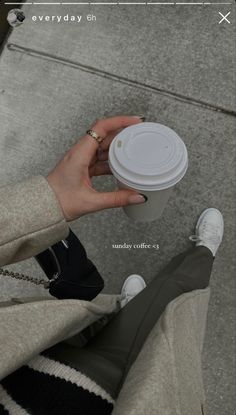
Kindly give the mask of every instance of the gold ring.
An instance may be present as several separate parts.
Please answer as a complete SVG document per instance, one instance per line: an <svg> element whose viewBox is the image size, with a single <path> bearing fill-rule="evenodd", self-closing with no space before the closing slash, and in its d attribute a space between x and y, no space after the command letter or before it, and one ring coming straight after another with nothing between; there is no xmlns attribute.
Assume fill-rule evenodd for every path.
<svg viewBox="0 0 236 415"><path fill-rule="evenodd" d="M86 133L96 140L99 144L104 140L104 138L99 136L96 132L91 129L90 129L86 131Z"/></svg>

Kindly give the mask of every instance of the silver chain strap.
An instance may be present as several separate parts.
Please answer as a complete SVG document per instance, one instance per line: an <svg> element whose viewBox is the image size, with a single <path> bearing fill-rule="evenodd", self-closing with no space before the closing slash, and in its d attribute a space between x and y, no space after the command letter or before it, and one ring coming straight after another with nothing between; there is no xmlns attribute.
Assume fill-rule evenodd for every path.
<svg viewBox="0 0 236 415"><path fill-rule="evenodd" d="M36 285L43 285L45 289L46 288L49 288L51 282L55 281L58 278L59 274L60 273L55 273L53 277L50 281L45 281L44 279L40 279L34 278L30 276L24 274L11 271L10 271L6 269L0 268L0 275L7 276L8 276L15 279L22 280L32 283Z"/></svg>

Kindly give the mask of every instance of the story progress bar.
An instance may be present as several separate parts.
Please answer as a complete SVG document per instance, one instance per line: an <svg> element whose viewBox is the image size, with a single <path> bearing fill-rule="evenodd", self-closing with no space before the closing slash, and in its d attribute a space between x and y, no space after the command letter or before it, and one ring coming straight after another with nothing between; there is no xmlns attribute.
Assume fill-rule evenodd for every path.
<svg viewBox="0 0 236 415"><path fill-rule="evenodd" d="M232 5L232 2L29 2L25 3L19 2L4 2L5 5L21 5L23 4L24 6L31 5L168 5L166 6L173 5L177 5L192 6L199 5L203 6L210 5Z"/></svg>

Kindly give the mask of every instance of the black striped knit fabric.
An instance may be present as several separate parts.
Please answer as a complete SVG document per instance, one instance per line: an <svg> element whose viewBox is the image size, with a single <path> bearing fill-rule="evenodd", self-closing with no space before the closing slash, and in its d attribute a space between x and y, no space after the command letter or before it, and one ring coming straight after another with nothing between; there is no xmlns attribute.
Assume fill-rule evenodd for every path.
<svg viewBox="0 0 236 415"><path fill-rule="evenodd" d="M22 367L4 379L0 384L0 415L105 415L109 415L112 413L114 402L110 395L92 380L77 370L47 357L39 355L25 366Z"/></svg>

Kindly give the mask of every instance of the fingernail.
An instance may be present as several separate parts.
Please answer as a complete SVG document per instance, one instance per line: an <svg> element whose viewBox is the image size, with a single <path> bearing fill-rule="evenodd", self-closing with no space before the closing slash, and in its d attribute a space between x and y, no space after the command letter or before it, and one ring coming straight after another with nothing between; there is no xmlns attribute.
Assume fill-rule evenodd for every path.
<svg viewBox="0 0 236 415"><path fill-rule="evenodd" d="M145 203L148 199L148 197L144 194L140 194L145 200Z"/></svg>
<svg viewBox="0 0 236 415"><path fill-rule="evenodd" d="M135 116L135 118L139 118L143 123L146 119L146 117L144 115L137 115L139 116Z"/></svg>
<svg viewBox="0 0 236 415"><path fill-rule="evenodd" d="M138 204L145 203L147 201L147 197L145 195L139 194L133 194L135 195L130 195L128 200L129 204Z"/></svg>

